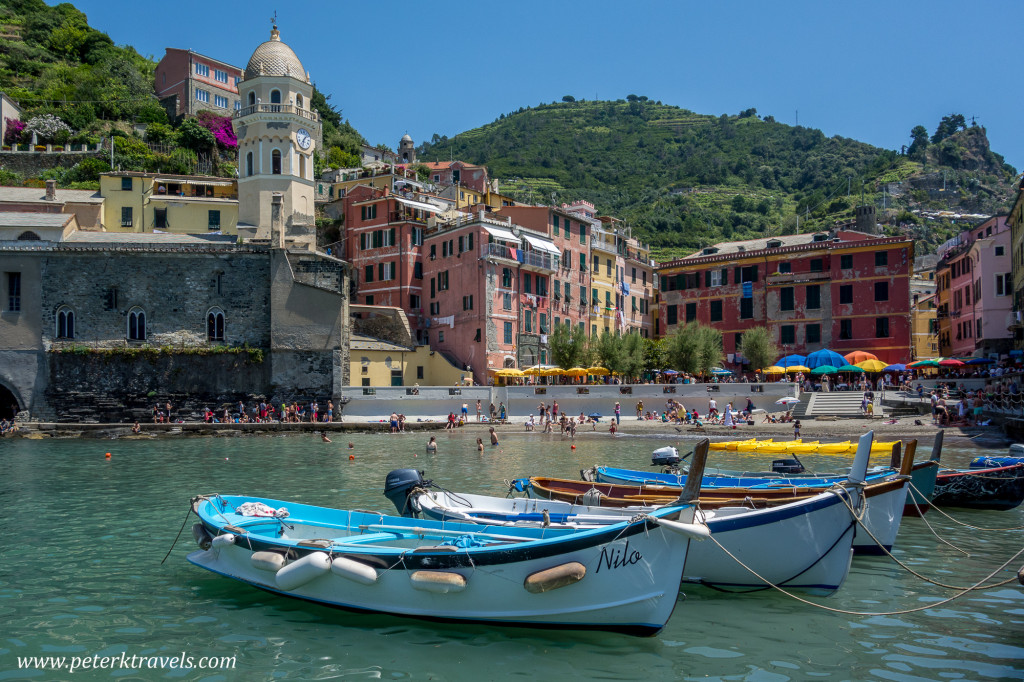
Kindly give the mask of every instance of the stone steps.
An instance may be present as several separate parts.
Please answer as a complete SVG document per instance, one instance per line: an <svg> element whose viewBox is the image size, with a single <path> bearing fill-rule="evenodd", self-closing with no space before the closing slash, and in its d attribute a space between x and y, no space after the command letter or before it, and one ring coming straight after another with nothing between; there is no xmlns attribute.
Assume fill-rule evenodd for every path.
<svg viewBox="0 0 1024 682"><path fill-rule="evenodd" d="M863 397L863 393L850 391L827 393L812 393L804 414L809 417L814 416L865 417L861 409L861 404ZM880 408L876 405L875 416L879 416L881 412Z"/></svg>

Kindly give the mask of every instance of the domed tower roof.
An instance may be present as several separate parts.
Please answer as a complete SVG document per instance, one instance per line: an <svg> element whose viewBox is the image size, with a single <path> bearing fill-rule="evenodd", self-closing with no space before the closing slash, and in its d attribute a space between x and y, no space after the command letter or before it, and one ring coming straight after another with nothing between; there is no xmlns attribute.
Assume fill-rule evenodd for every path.
<svg viewBox="0 0 1024 682"><path fill-rule="evenodd" d="M402 142L414 142L409 134L405 134L401 139Z"/></svg>
<svg viewBox="0 0 1024 682"><path fill-rule="evenodd" d="M306 73L300 61L292 49L280 40L278 28L273 26L269 40L259 45L254 52L248 62L244 75L245 81L260 76L288 76L308 83Z"/></svg>

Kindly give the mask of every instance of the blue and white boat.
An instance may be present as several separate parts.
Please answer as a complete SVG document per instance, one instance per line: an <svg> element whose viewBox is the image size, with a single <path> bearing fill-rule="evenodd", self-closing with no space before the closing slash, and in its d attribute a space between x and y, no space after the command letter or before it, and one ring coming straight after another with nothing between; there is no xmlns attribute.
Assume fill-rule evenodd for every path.
<svg viewBox="0 0 1024 682"><path fill-rule="evenodd" d="M778 506L754 510L741 506L701 510L697 518L709 527L713 541L691 545L683 571L683 581L700 583L718 589L744 591L767 589L772 584L818 594L830 594L842 585L848 575L857 523L850 509L858 513L863 509L864 497L860 485L850 485ZM400 513L418 513L435 520L470 522L505 527L583 528L618 523L627 518L650 511L649 507L602 507L548 499L524 498L503 498L450 492L429 487L421 478L418 484L410 487L408 497L391 496ZM846 481L855 484L863 480L870 455L871 438L868 434L866 447L860 449Z"/></svg>
<svg viewBox="0 0 1024 682"><path fill-rule="evenodd" d="M270 592L342 608L440 620L471 621L501 624L610 630L641 635L654 634L664 626L676 605L690 539L707 537L707 527L693 523L694 505L680 503L607 525L582 529L511 527L393 517L369 512L339 510L245 495L208 495L193 499L193 508L201 521L192 528L200 549L187 556L192 564Z"/></svg>

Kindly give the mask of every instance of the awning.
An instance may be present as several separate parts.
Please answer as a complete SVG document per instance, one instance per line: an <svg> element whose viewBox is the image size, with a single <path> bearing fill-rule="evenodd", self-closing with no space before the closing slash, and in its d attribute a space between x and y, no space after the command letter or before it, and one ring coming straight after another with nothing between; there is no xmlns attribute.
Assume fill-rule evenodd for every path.
<svg viewBox="0 0 1024 682"><path fill-rule="evenodd" d="M521 243L519 238L509 230L504 228L487 225L483 225L484 229L491 235L497 239L510 242Z"/></svg>
<svg viewBox="0 0 1024 682"><path fill-rule="evenodd" d="M556 248L554 247L552 242L525 234L523 236L529 244L530 244L536 249L547 252L551 254L560 256L561 252Z"/></svg>
<svg viewBox="0 0 1024 682"><path fill-rule="evenodd" d="M396 196L393 196L393 198L400 203L411 208L436 213L441 212L447 209L428 203L415 201Z"/></svg>
<svg viewBox="0 0 1024 682"><path fill-rule="evenodd" d="M193 178L184 179L166 178L159 177L154 179L154 182L166 184L202 185L207 186L232 186L236 183L232 180L224 179L212 179L208 180Z"/></svg>

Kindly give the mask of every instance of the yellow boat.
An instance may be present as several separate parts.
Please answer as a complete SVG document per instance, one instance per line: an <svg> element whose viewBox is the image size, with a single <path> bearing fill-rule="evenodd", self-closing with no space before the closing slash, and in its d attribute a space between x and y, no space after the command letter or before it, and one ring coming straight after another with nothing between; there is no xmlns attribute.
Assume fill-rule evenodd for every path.
<svg viewBox="0 0 1024 682"><path fill-rule="evenodd" d="M820 444L814 454L843 454L852 453L856 451L857 444L849 441L843 442Z"/></svg>
<svg viewBox="0 0 1024 682"><path fill-rule="evenodd" d="M797 447L803 444L803 440L796 440L794 441L783 441L779 442L767 441L758 443L756 449L756 453L781 454L791 452L793 447Z"/></svg>
<svg viewBox="0 0 1024 682"><path fill-rule="evenodd" d="M794 454L815 454L819 445L819 441L809 441L811 442L795 443L790 446L786 452Z"/></svg>
<svg viewBox="0 0 1024 682"><path fill-rule="evenodd" d="M737 441L722 441L710 444L710 450L742 450L752 446L756 443L756 439L752 439Z"/></svg>

